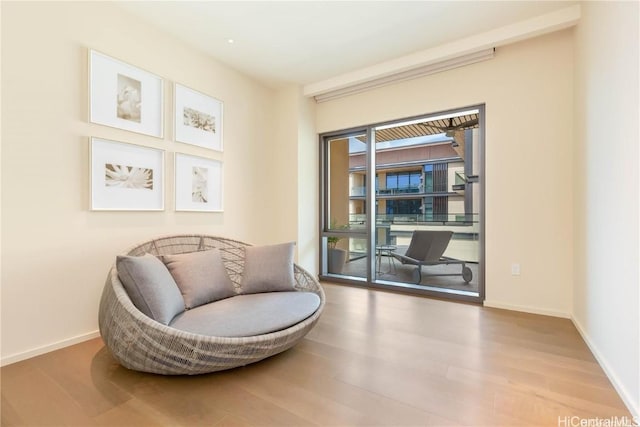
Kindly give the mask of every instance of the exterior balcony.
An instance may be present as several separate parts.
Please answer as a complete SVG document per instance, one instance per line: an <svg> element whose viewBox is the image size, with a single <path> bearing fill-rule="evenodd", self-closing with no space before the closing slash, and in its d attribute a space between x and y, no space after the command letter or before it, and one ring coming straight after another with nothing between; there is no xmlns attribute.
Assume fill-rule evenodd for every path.
<svg viewBox="0 0 640 427"><path fill-rule="evenodd" d="M376 198L381 199L391 199L414 198L418 198L430 196L436 197L441 196L458 196L465 193L464 191L460 192L453 188L454 191L448 192L426 192L419 187L409 187L405 188L381 189L376 189ZM349 198L351 200L364 200L366 196L366 187L352 187L350 191Z"/></svg>

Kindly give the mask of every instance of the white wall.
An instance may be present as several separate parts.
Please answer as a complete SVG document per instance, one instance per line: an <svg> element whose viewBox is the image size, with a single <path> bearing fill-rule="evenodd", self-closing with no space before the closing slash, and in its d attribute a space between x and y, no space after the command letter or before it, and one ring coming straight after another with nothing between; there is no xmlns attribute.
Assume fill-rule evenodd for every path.
<svg viewBox="0 0 640 427"><path fill-rule="evenodd" d="M6 363L93 335L97 329L98 304L106 274L116 254L133 244L156 236L183 232L222 235L257 243L267 243L296 238L297 224L274 227L268 225L281 218L280 206L269 204L266 194L286 180L296 181L296 172L284 175L269 167L274 146L273 125L277 112L271 112L275 95L273 91L147 25L108 2L2 2L2 362ZM103 126L87 123L87 48L95 49L165 77L165 136L163 140ZM88 136L95 136L166 149L166 210L162 212L89 212ZM224 100L224 154L172 142L172 82L178 82ZM222 159L225 163L225 213L177 213L173 211L173 155L176 151ZM296 199L279 200L292 211L295 219ZM280 162L296 163L298 154L284 152L288 157ZM298 194L295 184L286 189Z"/></svg>
<svg viewBox="0 0 640 427"><path fill-rule="evenodd" d="M638 172L639 152L639 57L638 50L640 9L637 2L585 2L582 6L582 17L576 29L575 104L575 194L574 215L575 285L573 299L573 320L630 409L640 417L640 302L638 265L640 257L638 245L639 223L639 177Z"/></svg>
<svg viewBox="0 0 640 427"><path fill-rule="evenodd" d="M569 317L570 310L573 264L572 197L573 79L573 43L571 29L499 48L492 60L318 104L317 109L317 131L324 132L483 103L486 108L486 304L494 306ZM522 276L511 276L511 262L521 263Z"/></svg>

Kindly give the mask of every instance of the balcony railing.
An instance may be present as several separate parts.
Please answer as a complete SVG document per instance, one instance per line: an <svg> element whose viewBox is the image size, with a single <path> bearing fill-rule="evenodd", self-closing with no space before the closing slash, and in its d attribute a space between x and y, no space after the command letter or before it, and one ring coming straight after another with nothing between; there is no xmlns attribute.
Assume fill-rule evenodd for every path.
<svg viewBox="0 0 640 427"><path fill-rule="evenodd" d="M449 192L425 192L422 188L418 187L397 188L389 189L376 189L375 197L395 196L410 195L414 197L419 196L443 196L461 194L467 186L463 184L461 185L452 185ZM350 191L349 197L366 197L366 187L352 187Z"/></svg>
<svg viewBox="0 0 640 427"><path fill-rule="evenodd" d="M381 189L376 189L376 195L392 195L413 194L422 192L420 186L412 186L410 187L399 188ZM351 187L350 197L362 197L366 196L366 187Z"/></svg>
<svg viewBox="0 0 640 427"><path fill-rule="evenodd" d="M396 188L386 189L377 189L376 191L376 195L396 195L401 194L420 193L421 191L420 187L415 186L417 187Z"/></svg>
<svg viewBox="0 0 640 427"><path fill-rule="evenodd" d="M366 195L366 187L353 187L351 188L350 197L365 197Z"/></svg>
<svg viewBox="0 0 640 427"><path fill-rule="evenodd" d="M459 225L463 226L478 223L479 218L479 214L475 213L464 214L456 213L451 213L447 214L376 214L376 225L406 224L439 225ZM349 214L349 222L350 228L358 227L366 223L366 214Z"/></svg>

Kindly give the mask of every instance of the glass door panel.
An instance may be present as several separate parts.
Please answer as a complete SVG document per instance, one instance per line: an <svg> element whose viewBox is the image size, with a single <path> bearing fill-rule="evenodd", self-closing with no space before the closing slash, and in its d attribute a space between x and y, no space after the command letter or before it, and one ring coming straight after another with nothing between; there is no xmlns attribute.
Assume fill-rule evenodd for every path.
<svg viewBox="0 0 640 427"><path fill-rule="evenodd" d="M324 257L322 273L355 278L366 279L366 260L367 256L366 233L367 222L366 213L366 133L333 137L325 139L325 168L326 174L325 210L322 245ZM357 268L360 264L364 268Z"/></svg>
<svg viewBox="0 0 640 427"><path fill-rule="evenodd" d="M479 167L479 110L469 110L463 112L377 127L375 131L375 171L376 177L375 206L375 246L376 280L421 289L461 293L468 296L479 296L478 268L480 252L479 231L480 194L478 185Z"/></svg>
<svg viewBox="0 0 640 427"><path fill-rule="evenodd" d="M482 258L482 195L481 186L483 146L483 106L399 121L382 125L371 125L358 132L326 135L322 139L322 192L321 275L353 282L428 293L449 294L453 298L481 301L484 297Z"/></svg>

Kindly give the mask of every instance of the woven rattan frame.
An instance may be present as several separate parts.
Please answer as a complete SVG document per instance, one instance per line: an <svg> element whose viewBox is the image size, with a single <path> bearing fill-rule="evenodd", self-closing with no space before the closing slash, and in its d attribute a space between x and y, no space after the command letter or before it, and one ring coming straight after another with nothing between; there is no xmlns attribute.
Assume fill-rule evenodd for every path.
<svg viewBox="0 0 640 427"><path fill-rule="evenodd" d="M218 337L195 334L175 329L155 321L141 312L134 306L120 281L114 264L108 275L101 299L99 311L99 327L102 338L116 360L128 369L165 375L200 374L228 369L253 363L289 349L307 334L317 321L325 305L325 295L318 281L298 265L294 265L296 290L315 292L320 298L320 305L314 314L301 322L281 331L250 337ZM125 254L138 256L147 253L155 255L177 254L219 248L226 268L235 288L240 291L244 262L245 247L249 244L225 238L201 235L178 235L160 238L137 245Z"/></svg>

